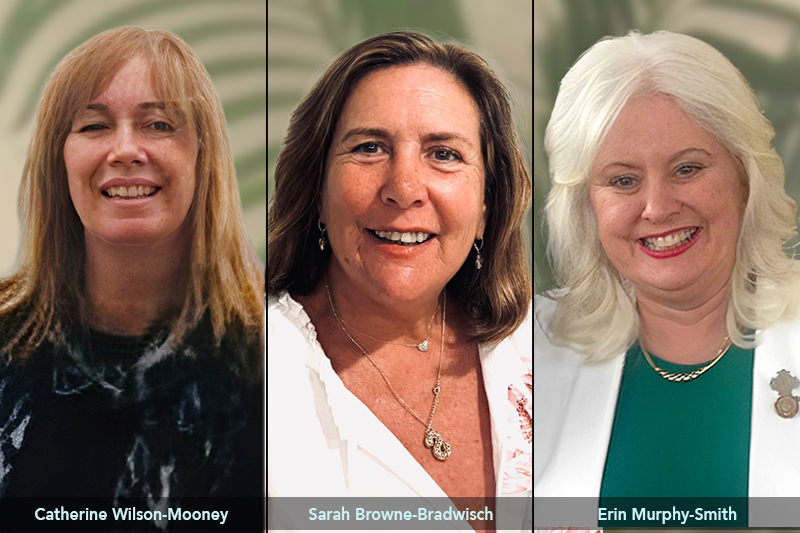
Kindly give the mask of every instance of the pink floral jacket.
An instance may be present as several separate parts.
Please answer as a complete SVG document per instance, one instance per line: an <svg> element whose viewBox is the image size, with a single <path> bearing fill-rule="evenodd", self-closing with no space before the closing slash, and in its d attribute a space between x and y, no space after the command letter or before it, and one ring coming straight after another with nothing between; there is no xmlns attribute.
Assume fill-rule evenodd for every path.
<svg viewBox="0 0 800 533"><path fill-rule="evenodd" d="M519 376L519 380L509 385L508 390L508 399L510 403L509 416L509 425L519 428L509 432L506 451L507 457L507 465L504 473L502 489L503 494L514 494L532 491L532 366L532 353L522 353L523 364L528 371Z"/></svg>

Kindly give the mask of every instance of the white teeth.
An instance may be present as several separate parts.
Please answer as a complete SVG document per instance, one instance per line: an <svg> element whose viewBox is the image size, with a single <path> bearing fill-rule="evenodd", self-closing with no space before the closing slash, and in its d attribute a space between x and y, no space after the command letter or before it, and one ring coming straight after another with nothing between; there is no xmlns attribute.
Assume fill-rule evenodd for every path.
<svg viewBox="0 0 800 533"><path fill-rule="evenodd" d="M133 186L127 187L121 186L115 187L111 187L105 190L105 193L112 198L137 198L149 196L156 191L156 187L148 186L143 186Z"/></svg>
<svg viewBox="0 0 800 533"><path fill-rule="evenodd" d="M408 232L404 233L383 231L375 231L375 234L384 239L401 242L407 244L421 243L427 240L430 236L430 234L419 232Z"/></svg>
<svg viewBox="0 0 800 533"><path fill-rule="evenodd" d="M642 241L649 249L657 251L664 251L686 244L691 241L698 230L698 228L692 228L692 229L672 234L665 237L649 238L642 239Z"/></svg>

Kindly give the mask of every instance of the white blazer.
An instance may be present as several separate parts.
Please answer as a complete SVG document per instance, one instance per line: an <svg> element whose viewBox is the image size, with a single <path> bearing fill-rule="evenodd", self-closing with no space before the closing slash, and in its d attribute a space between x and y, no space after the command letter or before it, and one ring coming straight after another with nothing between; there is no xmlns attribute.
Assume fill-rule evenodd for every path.
<svg viewBox="0 0 800 533"><path fill-rule="evenodd" d="M569 349L554 346L545 333L555 307L553 300L538 296L534 299L534 464L533 475L534 497L599 497L622 373L624 353L599 364L583 365L581 355ZM769 387L770 380L783 368L800 378L800 319L789 323L781 323L762 333L754 358L749 479L749 496L800 496L800 414L789 420L778 416L773 406L779 395ZM793 393L800 396L800 389L794 389Z"/></svg>

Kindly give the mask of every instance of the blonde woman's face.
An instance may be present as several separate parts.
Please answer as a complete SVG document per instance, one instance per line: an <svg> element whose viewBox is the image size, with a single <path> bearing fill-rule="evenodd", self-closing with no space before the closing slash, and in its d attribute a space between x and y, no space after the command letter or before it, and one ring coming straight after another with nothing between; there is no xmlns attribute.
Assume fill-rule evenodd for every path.
<svg viewBox="0 0 800 533"><path fill-rule="evenodd" d="M738 163L720 142L666 96L633 98L623 109L598 152L591 173L591 202L597 221L602 247L615 268L633 283L637 293L690 305L724 289L730 279L735 260L739 229L743 211L743 188Z"/></svg>
<svg viewBox="0 0 800 533"><path fill-rule="evenodd" d="M155 95L151 85L149 64L141 59L134 59L121 68L106 89L75 117L63 150L71 198L85 229L87 240L119 245L144 245L176 239L187 218L187 214L194 198L198 141L194 128L164 106Z"/></svg>
<svg viewBox="0 0 800 533"><path fill-rule="evenodd" d="M390 67L372 73L360 81L350 96L339 119L327 159L320 218L325 223L334 258L350 280L365 290L375 290L391 300L411 300L436 293L452 278L468 257L474 241L483 235L485 214L484 197L484 163L482 158L478 111L469 93L447 72L425 65Z"/></svg>

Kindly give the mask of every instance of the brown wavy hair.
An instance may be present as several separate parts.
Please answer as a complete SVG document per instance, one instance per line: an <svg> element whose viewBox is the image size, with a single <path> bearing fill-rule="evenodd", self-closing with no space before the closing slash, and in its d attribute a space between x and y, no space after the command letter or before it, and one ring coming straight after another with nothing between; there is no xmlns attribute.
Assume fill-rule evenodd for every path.
<svg viewBox="0 0 800 533"><path fill-rule="evenodd" d="M218 344L230 326L257 336L263 336L265 271L246 233L224 113L210 77L197 56L180 37L168 32L125 27L101 33L72 51L58 64L44 91L26 158L18 200L23 229L19 270L0 282L0 315L15 326L5 350L17 357L26 357L57 327L66 322L85 323L84 292L85 243L84 229L71 200L62 152L75 115L108 86L116 73L134 57L144 57L150 64L154 91L163 101L173 103L197 130L199 145L196 167L197 181L194 199L188 215L193 223L188 273L188 288L179 316L172 321L170 341L177 345L207 312Z"/></svg>
<svg viewBox="0 0 800 533"><path fill-rule="evenodd" d="M509 94L502 83L483 59L463 46L453 43L440 44L419 32L401 31L372 37L346 50L323 75L293 113L275 171L275 191L268 214L268 294L275 295L285 292L306 295L312 292L327 269L330 258L329 246L324 252L319 251L317 221L327 154L337 122L347 99L360 80L369 73L392 66L426 64L452 74L471 95L479 111L481 145L485 168L485 197L487 221L481 253L484 257L483 268L478 271L469 259L447 284L448 295L460 304L470 319L470 339L479 342L496 342L511 334L526 318L532 296L531 282L524 244L523 219L532 198L531 182L513 119Z"/></svg>

